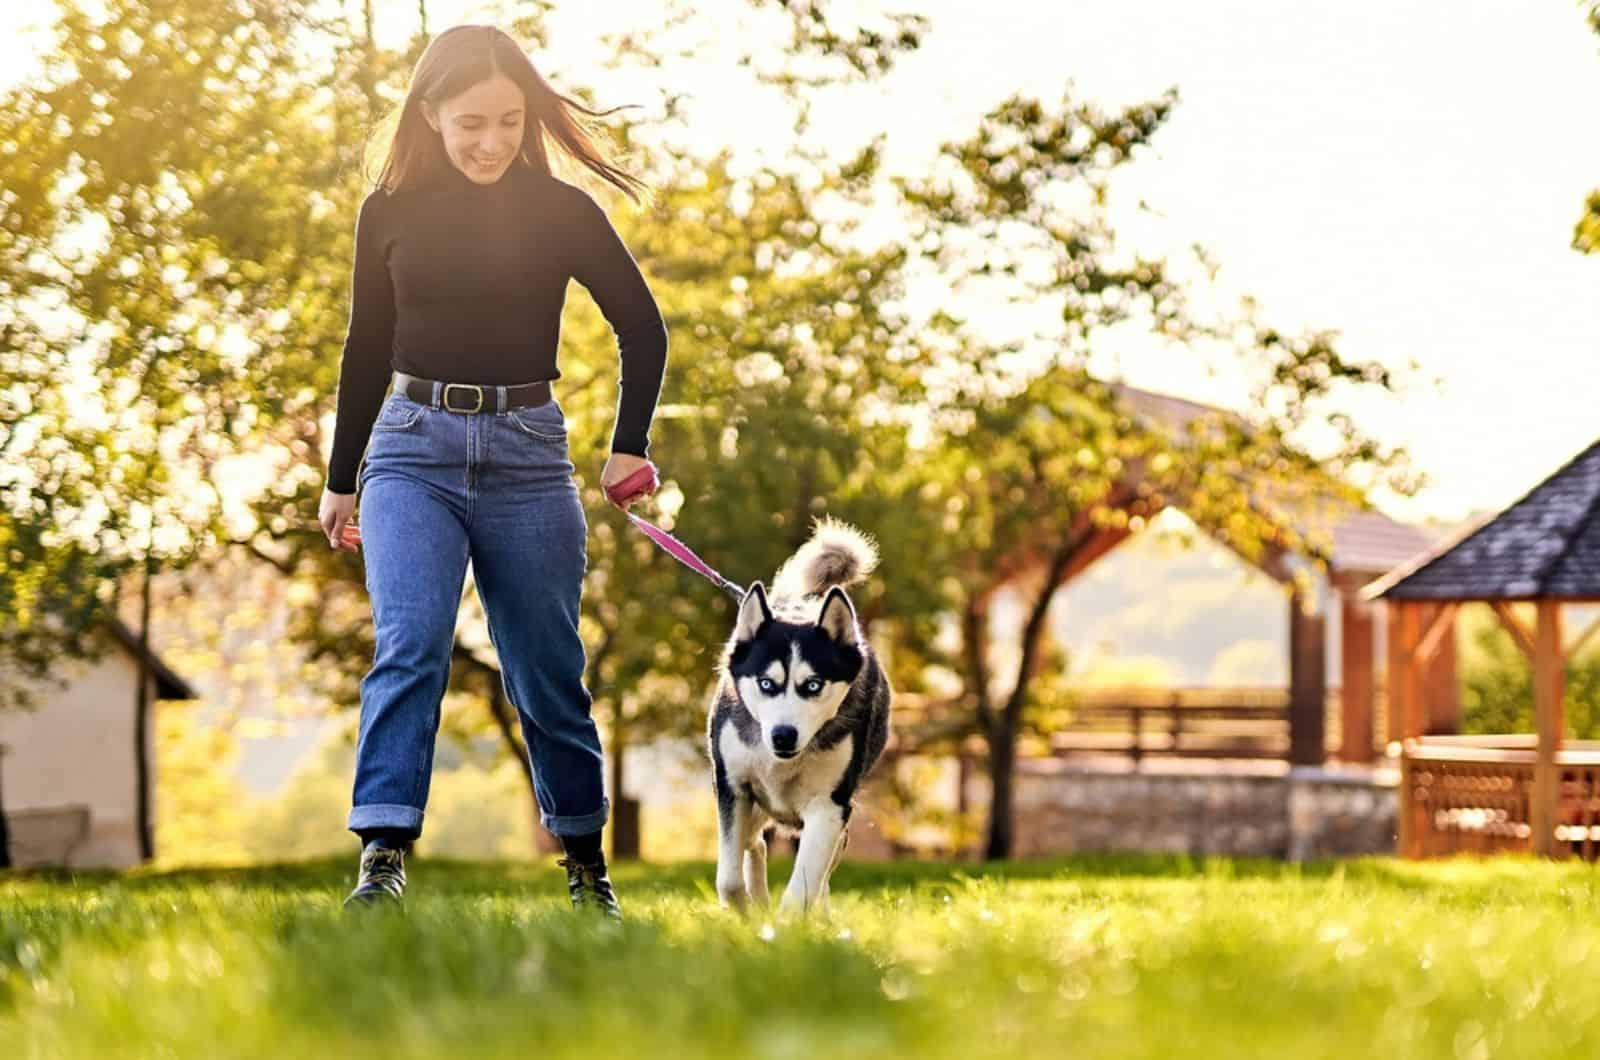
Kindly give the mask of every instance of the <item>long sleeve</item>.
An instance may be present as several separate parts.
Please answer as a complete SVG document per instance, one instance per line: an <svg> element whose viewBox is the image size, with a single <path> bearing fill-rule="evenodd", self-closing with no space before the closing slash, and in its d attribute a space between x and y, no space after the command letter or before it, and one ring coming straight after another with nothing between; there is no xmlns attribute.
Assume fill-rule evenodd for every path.
<svg viewBox="0 0 1600 1060"><path fill-rule="evenodd" d="M386 260L383 213L387 193L380 188L369 194L360 207L356 228L349 324L342 356L336 406L336 420L327 484L329 493L354 494L359 464L389 383L396 314L393 287Z"/></svg>
<svg viewBox="0 0 1600 1060"><path fill-rule="evenodd" d="M636 262L601 207L586 193L577 195L578 229L574 237L573 277L588 290L617 338L620 368L617 411L610 450L648 457L648 435L664 376L668 344L667 330L656 302Z"/></svg>

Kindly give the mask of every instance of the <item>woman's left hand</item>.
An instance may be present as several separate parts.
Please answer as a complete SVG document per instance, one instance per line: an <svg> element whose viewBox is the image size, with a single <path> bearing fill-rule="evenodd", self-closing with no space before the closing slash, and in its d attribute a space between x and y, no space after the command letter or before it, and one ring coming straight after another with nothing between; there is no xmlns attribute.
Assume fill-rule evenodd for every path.
<svg viewBox="0 0 1600 1060"><path fill-rule="evenodd" d="M603 469L601 479L602 490L614 507L626 512L631 505L650 493L640 493L621 502L612 501L610 497L611 489L636 471L649 463L648 459L633 454L613 452L609 457Z"/></svg>

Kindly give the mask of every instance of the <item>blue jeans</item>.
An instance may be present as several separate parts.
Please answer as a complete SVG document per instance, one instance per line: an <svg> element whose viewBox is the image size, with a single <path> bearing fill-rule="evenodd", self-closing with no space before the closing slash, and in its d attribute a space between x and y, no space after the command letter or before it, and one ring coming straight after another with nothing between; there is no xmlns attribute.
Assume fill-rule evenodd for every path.
<svg viewBox="0 0 1600 1060"><path fill-rule="evenodd" d="M486 412L467 414L421 404L398 392L387 397L374 424L358 483L362 551L376 638L373 666L360 682L361 712L349 830L398 829L420 835L468 560L482 602L507 698L517 709L530 757L542 825L557 835L581 835L599 830L608 817L600 743L584 678L586 658L578 627L582 582L587 566L586 521L569 459L565 415L558 401L496 413L495 392L489 389Z"/></svg>

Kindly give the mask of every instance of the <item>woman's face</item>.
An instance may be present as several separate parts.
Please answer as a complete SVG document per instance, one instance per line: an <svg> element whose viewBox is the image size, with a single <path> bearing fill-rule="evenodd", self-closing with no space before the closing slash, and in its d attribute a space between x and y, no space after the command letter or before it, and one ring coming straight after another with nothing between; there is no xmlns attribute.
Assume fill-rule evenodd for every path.
<svg viewBox="0 0 1600 1060"><path fill-rule="evenodd" d="M440 134L447 155L454 166L475 183L491 184L497 181L516 158L521 146L525 121L525 100L519 87L505 75L499 72L444 101L436 109L424 100L421 110L430 127Z"/></svg>

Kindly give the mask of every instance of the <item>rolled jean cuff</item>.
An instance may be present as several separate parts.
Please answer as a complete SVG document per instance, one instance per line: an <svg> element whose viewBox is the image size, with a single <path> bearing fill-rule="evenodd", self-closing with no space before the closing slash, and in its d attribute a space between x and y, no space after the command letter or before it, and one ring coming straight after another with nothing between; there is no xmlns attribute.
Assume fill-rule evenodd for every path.
<svg viewBox="0 0 1600 1060"><path fill-rule="evenodd" d="M424 811L415 807L398 804L370 804L353 807L348 817L347 828L353 832L370 829L404 829L420 835Z"/></svg>
<svg viewBox="0 0 1600 1060"><path fill-rule="evenodd" d="M546 830L557 836L573 836L586 835L601 829L607 821L610 807L609 799L603 797L601 808L590 814L574 816L555 816L544 813L541 809L541 823Z"/></svg>

